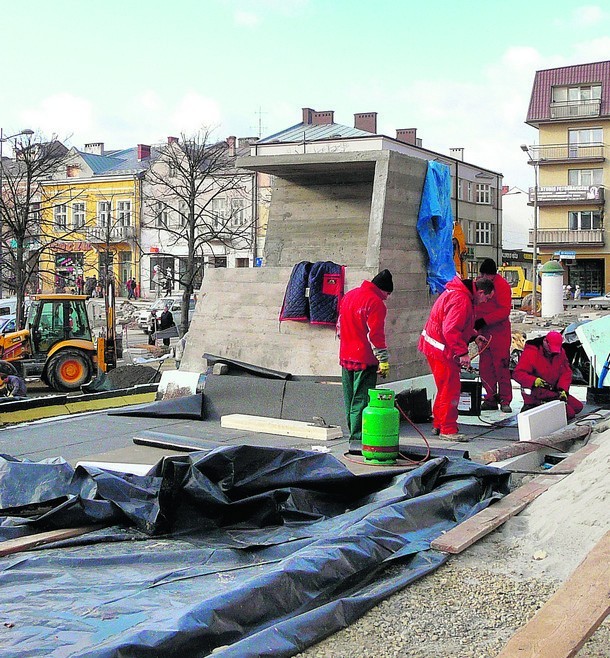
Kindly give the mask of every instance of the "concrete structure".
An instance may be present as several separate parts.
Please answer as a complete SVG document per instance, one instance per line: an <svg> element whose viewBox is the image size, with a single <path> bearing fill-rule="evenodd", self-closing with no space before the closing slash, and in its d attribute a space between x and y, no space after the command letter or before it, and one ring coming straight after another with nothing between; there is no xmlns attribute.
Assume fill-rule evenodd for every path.
<svg viewBox="0 0 610 658"><path fill-rule="evenodd" d="M390 352L391 380L400 380L428 373L428 367L415 347L431 304L426 281L426 257L416 229L421 192L427 167L426 160L389 150L370 150L342 153L313 153L252 156L238 160L237 166L272 175L274 180L263 266L255 269L211 270L206 273L181 368L200 371L206 366L202 356L205 352L303 376L339 376L338 343L333 328L294 322L277 322L285 291L293 265L301 261L331 260L346 266L346 290L355 287L384 268L389 268L394 276L395 291L388 299L387 333Z"/></svg>
<svg viewBox="0 0 610 658"><path fill-rule="evenodd" d="M586 296L601 295L610 290L610 247L603 221L607 204L603 188L610 176L610 168L606 143L610 129L610 61L606 61L537 71L535 77L526 122L539 130L539 144L529 147L531 163L539 167L539 181L538 194L539 218L537 236L538 251L542 262L554 257L560 258L567 271L563 281L573 286L578 284ZM530 203L534 201L534 188L530 188Z"/></svg>
<svg viewBox="0 0 610 658"><path fill-rule="evenodd" d="M377 133L377 112L355 113L353 127L335 122L333 111L319 112L310 108L302 108L302 122L257 141L251 148L251 155L255 157L267 156L320 154L327 153L352 153L368 151L393 151L427 161L437 160L449 166L452 179L452 209L454 218L459 222L467 242L466 260L468 276L475 277L484 258L492 258L500 263L502 243L502 174L464 161L464 148L451 148L449 157L424 148L415 128L397 129L395 138Z"/></svg>

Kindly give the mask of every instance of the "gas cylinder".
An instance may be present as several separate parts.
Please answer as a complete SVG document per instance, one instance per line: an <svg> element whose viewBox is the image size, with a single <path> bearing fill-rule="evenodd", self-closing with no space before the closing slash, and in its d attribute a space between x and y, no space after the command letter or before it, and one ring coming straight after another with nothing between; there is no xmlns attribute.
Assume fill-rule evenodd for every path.
<svg viewBox="0 0 610 658"><path fill-rule="evenodd" d="M363 410L362 425L362 454L366 462L386 464L395 462L399 451L399 413L394 404L395 392L388 389L369 389L369 405Z"/></svg>

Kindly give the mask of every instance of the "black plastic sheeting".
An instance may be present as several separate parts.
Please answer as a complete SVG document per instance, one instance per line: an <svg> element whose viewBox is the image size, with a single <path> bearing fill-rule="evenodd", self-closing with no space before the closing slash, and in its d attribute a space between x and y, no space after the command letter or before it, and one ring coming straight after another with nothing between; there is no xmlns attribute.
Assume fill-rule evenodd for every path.
<svg viewBox="0 0 610 658"><path fill-rule="evenodd" d="M93 468L77 468L68 484L61 468L54 491L50 484L58 464L49 464L44 496L34 494L36 500L68 498L37 521L37 525L77 525L99 521L115 525L43 550L4 557L0 561L1 655L45 656L109 657L204 656L234 657L291 656L355 620L384 598L442 564L448 557L429 548L430 541L506 493L509 473L462 459L437 458L412 471L391 470L355 476L331 455L299 450L237 446L165 458L146 476L125 476ZM16 472L27 481L26 465L5 459L0 486L3 491ZM44 465L31 464L39 483ZM11 525L28 523L25 519L12 518Z"/></svg>
<svg viewBox="0 0 610 658"><path fill-rule="evenodd" d="M119 416L184 419L204 420L203 397L203 393L153 402L135 406L131 406L125 409L117 409L108 412L108 415Z"/></svg>

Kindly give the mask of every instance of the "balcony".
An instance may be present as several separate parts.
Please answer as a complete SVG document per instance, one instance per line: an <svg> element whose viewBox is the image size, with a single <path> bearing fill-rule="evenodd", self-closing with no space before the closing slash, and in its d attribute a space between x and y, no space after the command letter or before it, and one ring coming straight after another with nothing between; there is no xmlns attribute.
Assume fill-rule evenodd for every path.
<svg viewBox="0 0 610 658"><path fill-rule="evenodd" d="M572 163L575 161L585 162L603 162L605 158L605 144L598 142L590 142L592 143L569 144L533 145L528 148L531 156L530 164L537 164L541 165L549 164Z"/></svg>
<svg viewBox="0 0 610 658"><path fill-rule="evenodd" d="M537 234L537 246L550 246L554 247L570 245L589 246L605 246L604 229L581 230L555 229L538 229ZM533 246L533 230L529 230L529 246Z"/></svg>
<svg viewBox="0 0 610 658"><path fill-rule="evenodd" d="M601 99L588 99L590 100L570 101L552 102L550 106L550 113L551 119L559 120L596 117L600 116Z"/></svg>
<svg viewBox="0 0 610 658"><path fill-rule="evenodd" d="M123 242L134 238L135 230L133 226L118 226L108 227L95 226L91 227L84 227L82 230L88 240L92 243L103 243L107 242L114 243Z"/></svg>
<svg viewBox="0 0 610 658"><path fill-rule="evenodd" d="M587 186L583 185L581 186L538 186L537 199L539 206L570 205L604 205L604 187L597 185ZM536 196L534 187L529 187L529 201L528 205L533 205Z"/></svg>

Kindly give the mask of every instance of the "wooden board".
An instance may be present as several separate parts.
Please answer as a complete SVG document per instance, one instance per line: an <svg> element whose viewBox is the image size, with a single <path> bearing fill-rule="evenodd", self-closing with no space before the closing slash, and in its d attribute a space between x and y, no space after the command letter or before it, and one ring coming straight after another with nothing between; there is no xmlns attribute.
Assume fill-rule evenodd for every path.
<svg viewBox="0 0 610 658"><path fill-rule="evenodd" d="M458 554L521 511L531 502L550 487L565 476L549 476L545 475L536 478L507 495L499 501L471 517L432 542L430 548L453 554Z"/></svg>
<svg viewBox="0 0 610 658"><path fill-rule="evenodd" d="M343 437L341 426L320 427L306 422L241 414L229 414L221 417L221 427L286 436L291 436L315 440L329 440Z"/></svg>
<svg viewBox="0 0 610 658"><path fill-rule="evenodd" d="M576 655L585 642L596 630L610 612L610 530L601 539L565 583L547 602L532 619L512 637L497 658L568 658Z"/></svg>
<svg viewBox="0 0 610 658"><path fill-rule="evenodd" d="M94 531L103 526L97 525L92 525L66 529L61 529L44 532L0 542L0 556L4 556L28 550L43 545L83 535Z"/></svg>

